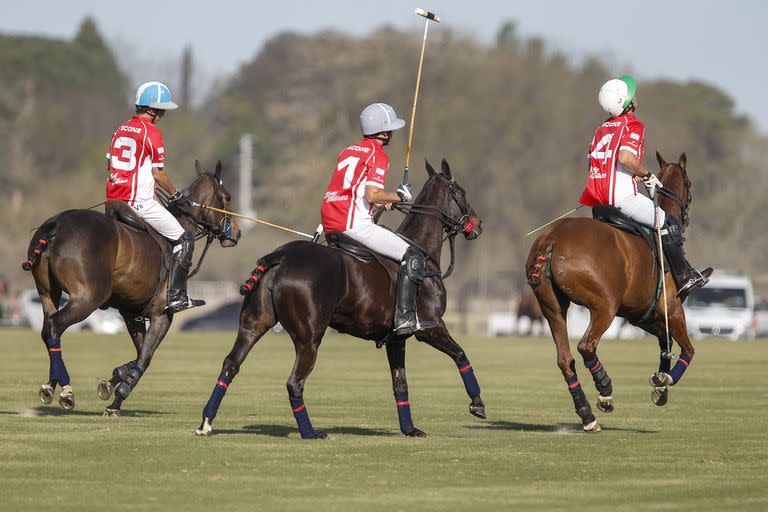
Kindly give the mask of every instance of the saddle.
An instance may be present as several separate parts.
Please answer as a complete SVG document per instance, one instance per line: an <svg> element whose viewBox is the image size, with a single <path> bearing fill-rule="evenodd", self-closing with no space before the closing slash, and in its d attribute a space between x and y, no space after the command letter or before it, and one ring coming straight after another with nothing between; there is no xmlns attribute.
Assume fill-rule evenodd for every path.
<svg viewBox="0 0 768 512"><path fill-rule="evenodd" d="M108 200L105 204L105 214L132 230L136 232L146 232L157 244L161 251L162 257L155 296L165 282L169 274L172 255L172 247L169 241L150 226L140 217L136 213L127 203L121 200Z"/></svg>
<svg viewBox="0 0 768 512"><path fill-rule="evenodd" d="M394 295L399 266L399 262L395 260L382 255L372 250L346 235L343 232L331 231L325 233L325 238L328 246L346 253L365 263L377 263L390 275L390 290Z"/></svg>
<svg viewBox="0 0 768 512"><path fill-rule="evenodd" d="M656 292L651 305L646 312L640 319L640 323L650 319L658 304L662 288L662 277L658 269L660 265L658 241L654 230L638 223L624 214L619 209L607 204L593 206L592 211L593 219L603 222L614 227L643 238L648 245L654 257L654 272L658 275ZM669 270L669 264L664 267Z"/></svg>

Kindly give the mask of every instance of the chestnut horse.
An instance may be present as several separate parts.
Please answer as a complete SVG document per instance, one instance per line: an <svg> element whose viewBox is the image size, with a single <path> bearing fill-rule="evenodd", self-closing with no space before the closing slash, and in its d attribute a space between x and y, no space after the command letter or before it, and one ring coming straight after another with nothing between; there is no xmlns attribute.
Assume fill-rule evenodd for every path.
<svg viewBox="0 0 768 512"><path fill-rule="evenodd" d="M66 409L74 409L75 402L68 372L61 353L61 336L68 327L83 320L98 308L114 307L121 313L137 353L136 359L114 369L112 378L101 383L98 389L99 397L106 401L115 390L114 402L105 410L105 416L119 416L121 405L146 370L155 351L165 336L172 322L172 315L165 312L167 281L161 280L164 273L164 251L154 237L147 232L133 228L109 215L92 210L67 210L45 221L36 231L29 246L25 270L31 269L42 304L44 317L41 335L50 357L49 381L40 388L39 395L42 403L51 404L57 384L62 387L58 403ZM193 208L188 212L170 208L184 229L208 238L207 244L217 237L223 247L234 246L241 235L237 224L226 216L201 208ZM230 195L222 183L220 161L214 173L205 173L196 161L197 177L184 192L195 203L225 209L229 207ZM69 301L59 310L63 290L69 294Z"/></svg>
<svg viewBox="0 0 768 512"><path fill-rule="evenodd" d="M557 351L557 363L567 384L585 431L598 432L601 428L595 417L578 380L575 363L570 350L566 322L566 313L571 302L585 306L590 311L590 322L577 347L600 395L597 404L598 409L607 413L614 410L611 379L597 355L599 341L616 316L620 316L658 338L661 351L659 370L651 377L652 399L658 405L665 405L668 395L668 386L677 384L694 355L694 349L688 336L684 312L671 274L666 275L669 333L682 349L678 362L671 371L665 328L663 298L659 298L654 311L650 311L658 290L658 263L644 239L596 220L585 218L559 220L538 237L531 248L526 265L527 275L542 311L549 324ZM683 231L688 224L688 208L691 201L690 183L686 168L687 159L684 152L677 163L668 163L657 153L660 170L659 177L664 186L659 197L659 204L665 211L680 219Z"/></svg>
<svg viewBox="0 0 768 512"><path fill-rule="evenodd" d="M405 372L406 337L392 337L395 302L393 282L397 277L397 264L394 260L362 261L343 250L304 241L286 244L260 259L245 287L238 334L231 352L227 355L211 396L203 411L202 425L194 432L199 435L211 435L213 422L225 393L249 352L264 334L279 321L292 338L296 353L294 366L287 383L290 404L302 438L307 439L324 438L326 433L314 430L303 400L305 382L314 367L321 342L328 326L356 337L380 342L385 339L401 432L408 436L421 437L426 434L413 425L408 398L408 389ZM433 277L424 279L417 300L420 318L438 321L436 326L416 333L415 337L449 356L457 366L470 399L469 413L485 418L485 409L475 375L462 347L451 337L442 318L446 308L446 291L439 272L439 263L444 236L451 237L461 232L469 240L477 238L482 231L481 222L467 200L464 190L454 180L447 163L443 160L441 174L426 163L429 178L413 204L398 207L409 211L396 233L421 247L429 257L427 267Z"/></svg>

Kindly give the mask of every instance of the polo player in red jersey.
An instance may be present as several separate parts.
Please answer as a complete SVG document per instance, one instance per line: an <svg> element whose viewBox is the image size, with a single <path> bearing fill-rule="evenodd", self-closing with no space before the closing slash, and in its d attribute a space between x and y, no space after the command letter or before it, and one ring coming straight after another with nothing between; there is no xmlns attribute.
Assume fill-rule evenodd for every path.
<svg viewBox="0 0 768 512"><path fill-rule="evenodd" d="M177 108L167 86L159 82L146 82L137 89L135 100L135 115L117 128L112 138L107 155L109 175L106 187L107 200L117 199L127 202L138 216L173 244L173 257L169 278L166 310L172 314L189 308L205 304L203 300L191 300L187 293L187 277L191 266L194 247L194 234L184 230L179 221L154 197L157 185L170 194L170 203L180 207L191 206L189 199L174 186L164 168L164 161L166 156L162 133L156 125L166 111Z"/></svg>
<svg viewBox="0 0 768 512"><path fill-rule="evenodd" d="M638 192L637 181L641 180L651 198L662 186L660 179L641 165L645 146L645 126L633 115L637 107L636 82L632 76L626 75L619 78L607 81L600 90L598 98L599 104L611 116L597 128L589 147L589 169L587 185L578 201L585 206L608 204L617 208L625 215L645 226L655 229L655 218L658 214L658 223L662 228L662 240L665 253L669 260L672 274L678 289L678 296L683 299L694 289L705 285L712 271L710 267L701 273L690 266L684 256L682 231L680 221L655 205L650 198Z"/></svg>

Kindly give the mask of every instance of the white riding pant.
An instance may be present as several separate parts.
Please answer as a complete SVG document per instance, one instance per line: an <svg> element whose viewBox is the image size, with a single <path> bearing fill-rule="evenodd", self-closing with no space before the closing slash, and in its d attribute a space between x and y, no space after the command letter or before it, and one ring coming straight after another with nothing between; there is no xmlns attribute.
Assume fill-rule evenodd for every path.
<svg viewBox="0 0 768 512"><path fill-rule="evenodd" d="M372 223L361 223L351 229L343 232L344 234L376 252L401 262L409 246L409 244L392 232L384 228Z"/></svg>
<svg viewBox="0 0 768 512"><path fill-rule="evenodd" d="M136 202L132 207L138 216L164 237L174 243L181 238L185 231L176 218L161 204L157 200L153 199L148 201ZM181 249L181 244L177 244L174 248L174 251Z"/></svg>
<svg viewBox="0 0 768 512"><path fill-rule="evenodd" d="M615 200L615 207L620 208L622 213L627 216L643 225L651 228L655 228L655 221L653 201L645 195L639 194L635 194L626 196L622 199ZM665 213L663 209L657 207L659 218L659 225L663 227L665 222Z"/></svg>

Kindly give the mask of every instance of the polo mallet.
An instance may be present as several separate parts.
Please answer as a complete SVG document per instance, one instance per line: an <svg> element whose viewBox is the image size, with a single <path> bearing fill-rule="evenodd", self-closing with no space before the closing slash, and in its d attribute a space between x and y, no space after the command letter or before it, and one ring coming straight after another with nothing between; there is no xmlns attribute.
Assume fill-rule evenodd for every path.
<svg viewBox="0 0 768 512"><path fill-rule="evenodd" d="M654 190L653 195L654 214L659 253L659 259L662 284L662 289L664 309L665 328L667 347L666 355L662 355L668 359L672 359L674 356L671 351L671 344L668 323L668 313L667 294L665 268L665 260L662 241L661 228L659 220L658 198L658 194L657 190Z"/></svg>
<svg viewBox="0 0 768 512"><path fill-rule="evenodd" d="M314 240L314 235L295 230L289 228L265 221L226 210L210 206L192 202L193 206L204 208L213 211L225 214L230 216L247 220L298 235ZM317 234L317 235L319 239L319 234Z"/></svg>
<svg viewBox="0 0 768 512"><path fill-rule="evenodd" d="M527 237L554 223L555 222L575 212L585 205L580 204L580 205L574 208L552 220L537 228L527 233L524 237Z"/></svg>
<svg viewBox="0 0 768 512"><path fill-rule="evenodd" d="M424 10L420 8L416 8L415 13L425 18L425 23L423 39L420 54L417 77L412 112L410 122L404 169L403 183L408 183L408 173L413 134L416 109L424 56L428 30L430 20L438 23L441 21L438 15Z"/></svg>

